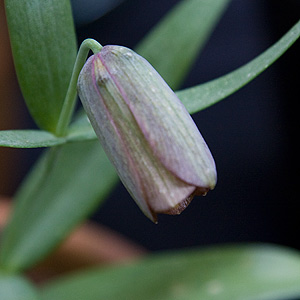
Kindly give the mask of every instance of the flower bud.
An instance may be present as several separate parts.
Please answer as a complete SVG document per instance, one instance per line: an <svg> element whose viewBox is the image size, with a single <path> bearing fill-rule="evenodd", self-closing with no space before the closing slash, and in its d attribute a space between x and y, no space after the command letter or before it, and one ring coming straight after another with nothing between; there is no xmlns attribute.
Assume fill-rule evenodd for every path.
<svg viewBox="0 0 300 300"><path fill-rule="evenodd" d="M209 189L213 189L216 183L216 170L213 158L205 142L188 112L175 94L150 64L143 58L128 48L117 46L104 46L101 51L88 59L79 76L78 83L78 92L83 105L94 129L105 151L116 169L121 180L138 205L147 217L156 223L157 213L178 214L190 203L194 195L205 195Z"/></svg>

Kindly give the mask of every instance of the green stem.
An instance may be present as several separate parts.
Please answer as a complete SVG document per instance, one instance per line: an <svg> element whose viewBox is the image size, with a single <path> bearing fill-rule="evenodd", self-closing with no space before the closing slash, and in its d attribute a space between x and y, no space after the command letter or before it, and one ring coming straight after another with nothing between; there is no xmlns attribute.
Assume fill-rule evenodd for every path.
<svg viewBox="0 0 300 300"><path fill-rule="evenodd" d="M82 43L79 49L76 60L74 66L71 78L67 92L61 112L58 122L56 130L56 136L63 136L65 135L72 116L74 111L77 95L77 91L76 89L78 77L81 70L84 65L90 50L95 54L101 51L102 46L96 41L92 39L85 39Z"/></svg>

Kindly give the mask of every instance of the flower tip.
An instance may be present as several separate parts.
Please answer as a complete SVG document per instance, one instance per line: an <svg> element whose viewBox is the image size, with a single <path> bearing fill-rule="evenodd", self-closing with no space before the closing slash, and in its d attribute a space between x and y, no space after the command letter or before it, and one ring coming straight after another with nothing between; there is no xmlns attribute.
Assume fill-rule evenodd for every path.
<svg viewBox="0 0 300 300"><path fill-rule="evenodd" d="M196 188L194 192L189 196L183 200L173 207L170 208L166 210L157 212L158 213L172 215L178 215L182 213L188 206L191 202L193 200L194 196L206 196L206 195L210 189L211 190L215 187L215 183L212 187L205 188L201 187ZM157 216L155 213L155 220L152 221L157 224Z"/></svg>
<svg viewBox="0 0 300 300"><path fill-rule="evenodd" d="M177 215L181 214L181 213L191 202L194 196L195 195L192 195L190 196L179 203L173 207L166 211L160 213L171 215Z"/></svg>

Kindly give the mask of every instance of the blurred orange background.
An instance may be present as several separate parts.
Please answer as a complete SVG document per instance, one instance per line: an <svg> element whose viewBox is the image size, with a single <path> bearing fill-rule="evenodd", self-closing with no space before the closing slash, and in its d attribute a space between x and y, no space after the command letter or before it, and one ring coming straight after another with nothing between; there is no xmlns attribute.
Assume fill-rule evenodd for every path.
<svg viewBox="0 0 300 300"><path fill-rule="evenodd" d="M4 8L4 4L3 0L0 0L0 83L0 130L25 128L29 121L29 116L25 105L18 85L13 63L10 46ZM11 196L20 182L26 171L24 165L23 161L27 159L28 153L31 150L12 149L0 147L0 195L7 195Z"/></svg>

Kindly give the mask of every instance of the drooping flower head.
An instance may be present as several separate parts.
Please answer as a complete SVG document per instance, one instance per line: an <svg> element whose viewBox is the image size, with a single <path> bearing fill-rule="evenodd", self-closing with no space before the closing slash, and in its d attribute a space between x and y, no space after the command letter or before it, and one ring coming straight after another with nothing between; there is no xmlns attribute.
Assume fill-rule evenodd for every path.
<svg viewBox="0 0 300 300"><path fill-rule="evenodd" d="M188 112L175 94L152 66L143 58L128 48L119 46L104 46L101 51L88 59L80 74L78 82L78 92L83 105L94 129L105 151L115 167L121 180L142 211L152 220L156 223L157 213L178 214L190 203L194 195L204 195L216 185L216 170L213 158L205 142Z"/></svg>

